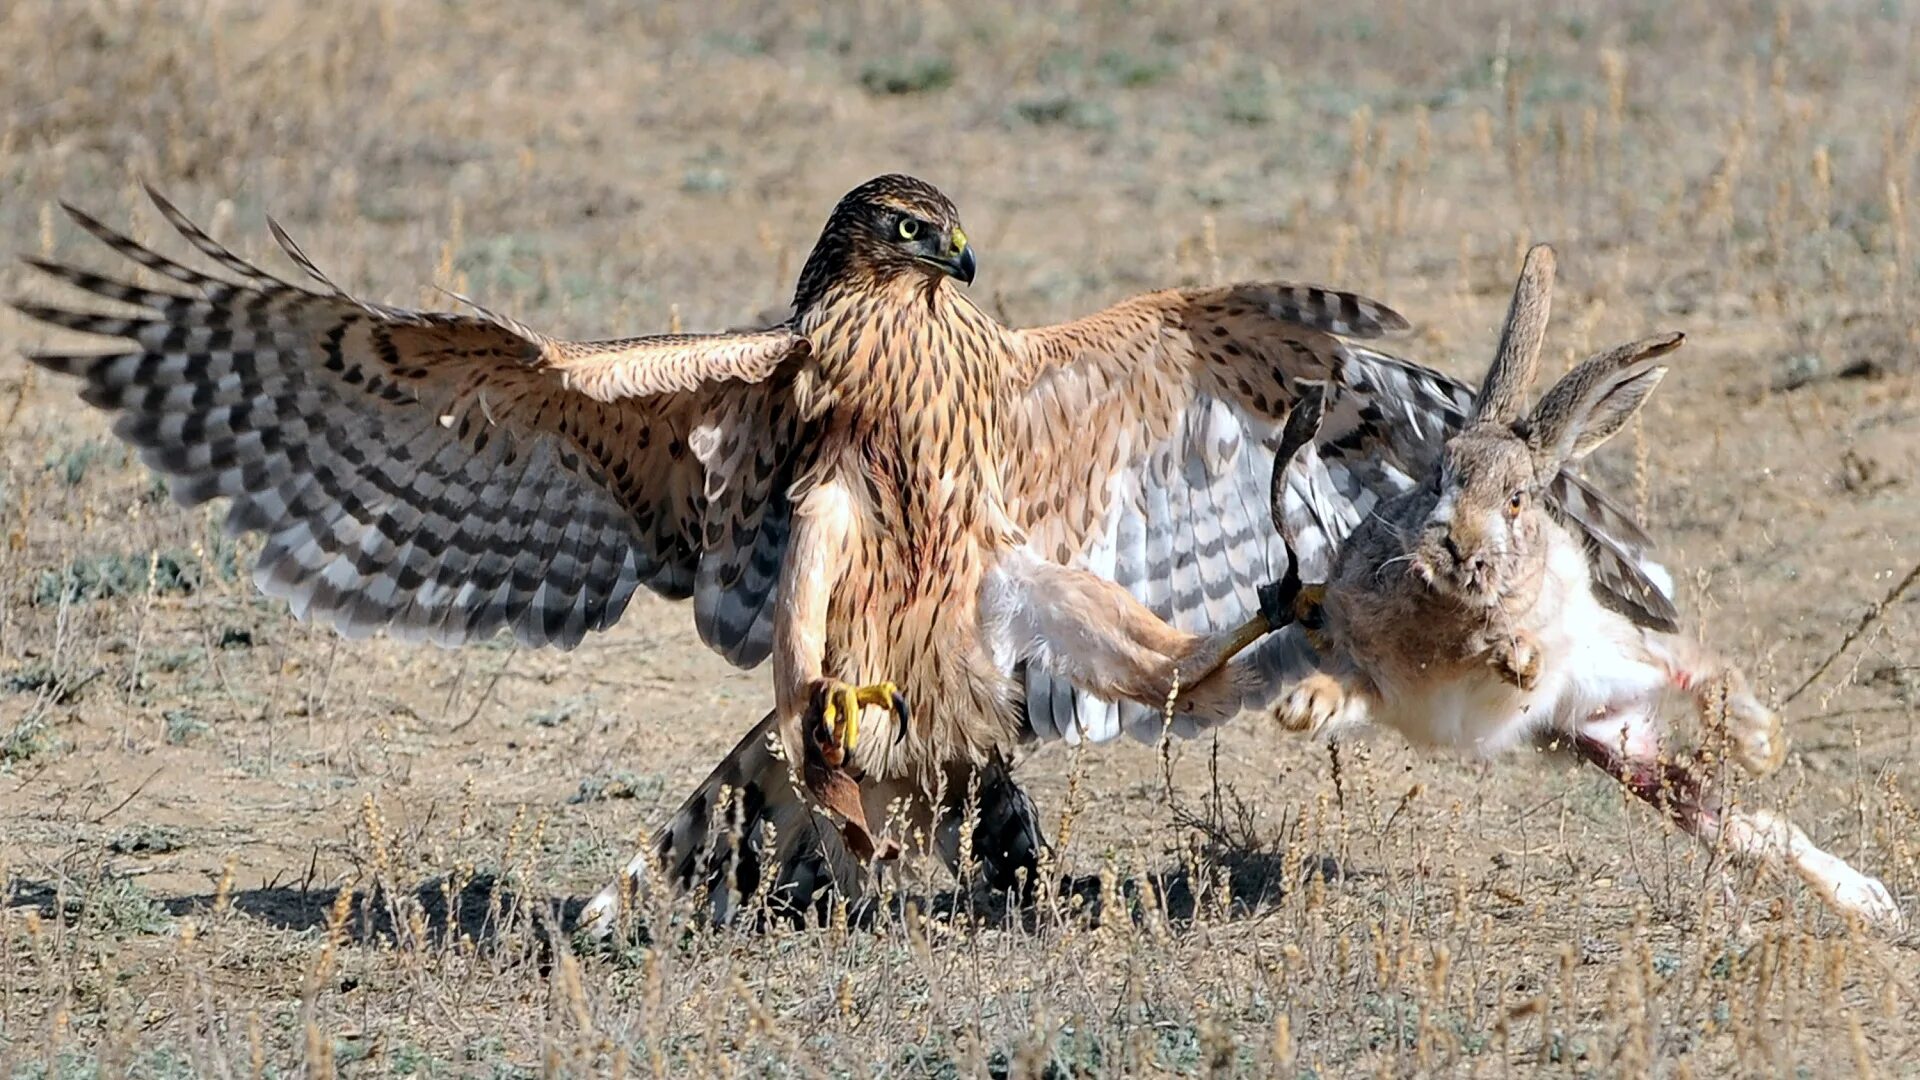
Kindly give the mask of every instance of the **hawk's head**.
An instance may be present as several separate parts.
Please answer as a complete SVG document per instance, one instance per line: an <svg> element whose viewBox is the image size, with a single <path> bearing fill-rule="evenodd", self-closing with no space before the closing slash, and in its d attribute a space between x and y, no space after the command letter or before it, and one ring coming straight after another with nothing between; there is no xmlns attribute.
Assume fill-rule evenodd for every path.
<svg viewBox="0 0 1920 1080"><path fill-rule="evenodd" d="M866 182L845 195L835 207L802 272L795 297L795 308L802 311L819 299L833 282L861 278L883 282L905 274L955 278L969 285L975 277L976 261L953 203L933 185L906 175L890 174Z"/></svg>

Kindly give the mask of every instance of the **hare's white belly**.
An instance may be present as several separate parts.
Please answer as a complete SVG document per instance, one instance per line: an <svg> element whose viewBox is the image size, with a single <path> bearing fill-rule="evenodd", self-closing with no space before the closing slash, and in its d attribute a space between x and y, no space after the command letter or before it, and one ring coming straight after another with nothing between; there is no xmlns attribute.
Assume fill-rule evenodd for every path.
<svg viewBox="0 0 1920 1080"><path fill-rule="evenodd" d="M1381 686L1383 702L1376 719L1401 733L1412 742L1481 757L1500 753L1549 728L1572 733L1582 722L1598 714L1651 708L1667 686L1664 671L1649 654L1643 630L1601 604L1593 593L1585 554L1573 539L1557 529L1540 598L1520 622L1539 646L1540 668L1534 689L1524 692L1504 681L1490 667L1450 680L1412 682L1405 686Z"/></svg>
<svg viewBox="0 0 1920 1080"><path fill-rule="evenodd" d="M1489 672L1484 679L1477 676L1423 686L1420 695L1386 694L1374 719L1400 732L1410 742L1419 746L1442 747L1473 756L1489 756L1510 747L1538 725L1528 707L1536 695L1522 695Z"/></svg>

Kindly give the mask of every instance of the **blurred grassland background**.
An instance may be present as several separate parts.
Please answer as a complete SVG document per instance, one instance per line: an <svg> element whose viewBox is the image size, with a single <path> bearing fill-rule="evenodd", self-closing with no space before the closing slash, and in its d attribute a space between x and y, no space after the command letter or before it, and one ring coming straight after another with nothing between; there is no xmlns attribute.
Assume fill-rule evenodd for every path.
<svg viewBox="0 0 1920 1080"><path fill-rule="evenodd" d="M1795 747L1787 767L1740 797L1789 809L1816 838L1920 904L1920 782L1915 776L1920 604L1875 605L1920 556L1919 266L1920 14L1910 2L1232 3L579 3L11 0L0 7L0 251L111 263L56 211L64 198L179 253L137 190L148 179L237 250L283 268L263 228L270 211L343 286L389 302L445 306L442 285L561 335L726 328L779 304L834 199L879 171L913 171L955 197L982 260L975 296L1012 323L1061 320L1147 288L1259 276L1365 290L1416 322L1402 353L1477 378L1525 244L1551 239L1562 252L1550 365L1659 329L1690 339L1648 415L1592 468L1661 537L1698 626L1781 701L1866 627L1786 710ZM293 622L246 583L251 546L220 535L218 509L183 511L71 393L16 358L52 339L5 312L0 326L0 1075L48 1075L1148 1074L1920 1074L1920 961L1913 936L1850 933L1796 883L1736 875L1728 905L1717 865L1598 777L1532 753L1485 765L1419 755L1384 737L1328 751L1245 721L1200 744L1044 751L1024 765L1072 887L1027 913L915 866L870 926L710 932L684 903L657 905L654 943L576 953L564 923L767 705L765 673L736 673L697 644L687 610L641 596L619 627L569 655L349 642ZM45 287L9 259L0 293L36 295Z"/></svg>

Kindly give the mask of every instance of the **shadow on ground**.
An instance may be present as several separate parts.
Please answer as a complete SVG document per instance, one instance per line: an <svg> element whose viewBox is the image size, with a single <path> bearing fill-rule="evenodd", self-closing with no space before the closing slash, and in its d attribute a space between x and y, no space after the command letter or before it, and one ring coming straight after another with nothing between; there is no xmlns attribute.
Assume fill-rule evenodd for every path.
<svg viewBox="0 0 1920 1080"><path fill-rule="evenodd" d="M422 926L433 943L466 938L484 946L498 941L504 928L514 926L543 932L549 928L569 928L576 922L585 899L531 897L516 893L492 876L472 878L459 889L448 889L446 879L432 879L417 886L409 896L417 903ZM341 900L341 889L276 886L229 893L231 908L274 928L298 932L328 927ZM36 909L43 918L85 919L90 902L103 907L98 883L72 883L65 888L45 882L15 881L4 900L7 907ZM393 904L382 890L349 896L345 919L348 939L361 943L391 944L400 937L394 914L399 911L403 919L409 906ZM169 916L189 916L211 912L218 898L211 894L151 898L150 905Z"/></svg>
<svg viewBox="0 0 1920 1080"><path fill-rule="evenodd" d="M1158 917L1177 927L1192 923L1203 909L1234 921L1254 917L1277 905L1288 891L1287 878L1291 871L1304 882L1317 877L1328 882L1374 875L1347 871L1331 856L1315 856L1299 862L1271 849L1211 848L1192 866L1178 866L1114 882L1116 895L1110 899L1100 875L1063 875L1053 893L1037 897L978 884L925 892L903 892L886 901L870 898L854 902L845 914L849 925L869 926L900 921L910 908L942 922L963 920L978 927L1036 933L1063 922L1092 927L1117 916L1140 926ZM832 894L817 894L806 900L773 898L747 905L731 922L762 929L774 921L794 926L825 925L833 915ZM628 932L631 940L646 941L646 928L635 925ZM573 900L568 908L577 914L580 904Z"/></svg>
<svg viewBox="0 0 1920 1080"><path fill-rule="evenodd" d="M517 943L542 942L574 932L587 901L585 897L529 897L487 875L451 890L444 878L425 881L409 893L418 910L421 929L431 945L466 939L482 947L497 947L511 927ZM1223 881L1228 891L1223 907L1231 919L1252 917L1277 904L1286 891L1287 860L1275 852L1227 850L1196 864L1118 882L1119 901L1130 921L1143 922L1156 910L1175 925L1192 921L1203 902L1211 909L1222 902L1212 895ZM1057 917L1097 926L1112 908L1097 874L1063 877L1057 893L1043 904L981 886L896 898L887 908L877 903L857 906L848 916L856 924L871 925L886 913L897 918L910 903L938 920L964 917L982 927L1034 931ZM5 907L36 910L45 919L96 920L143 929L128 913L127 889L112 881L55 883L15 880L5 896ZM341 889L275 886L229 893L232 908L268 926L296 933L329 927L341 902ZM381 890L350 895L344 915L348 940L388 947L413 933L395 921L411 919L412 904L396 904ZM208 894L143 899L137 914L178 917L210 913L218 897ZM1306 862L1304 873L1331 881L1350 876L1330 856ZM820 903L809 915L824 918L827 905ZM787 911L784 917L800 922L797 912Z"/></svg>
<svg viewBox="0 0 1920 1080"><path fill-rule="evenodd" d="M1195 864L1116 881L1119 903L1132 923L1142 923L1157 910L1175 926L1193 922L1204 902L1211 911L1223 908L1230 919L1251 918L1277 905L1287 892L1288 858L1274 851L1234 849L1214 852ZM957 888L940 892L927 900L927 911L937 917L966 913L990 926L1034 930L1047 916L1033 904L1016 904L1010 894ZM1110 918L1112 905L1098 875L1072 875L1062 879L1054 902L1057 909L1091 926ZM1330 856L1309 857L1300 868L1303 882L1317 876L1328 882L1358 876L1344 869ZM1227 892L1223 901L1215 894L1224 883Z"/></svg>

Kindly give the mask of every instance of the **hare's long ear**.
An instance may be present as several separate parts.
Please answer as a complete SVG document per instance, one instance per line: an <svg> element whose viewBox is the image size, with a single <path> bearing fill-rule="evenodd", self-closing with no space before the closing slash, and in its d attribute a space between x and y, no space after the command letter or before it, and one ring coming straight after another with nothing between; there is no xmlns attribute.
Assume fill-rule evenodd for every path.
<svg viewBox="0 0 1920 1080"><path fill-rule="evenodd" d="M1589 358L1564 376L1539 402L1526 425L1529 444L1544 475L1551 475L1567 462L1586 455L1619 431L1644 403L1668 368L1651 362L1677 349L1684 340L1683 334L1673 333L1620 346Z"/></svg>
<svg viewBox="0 0 1920 1080"><path fill-rule="evenodd" d="M1527 252L1503 328L1498 351L1474 406L1472 421L1502 423L1517 419L1520 413L1521 404L1536 375L1540 353L1550 313L1555 257L1552 247L1540 243Z"/></svg>

